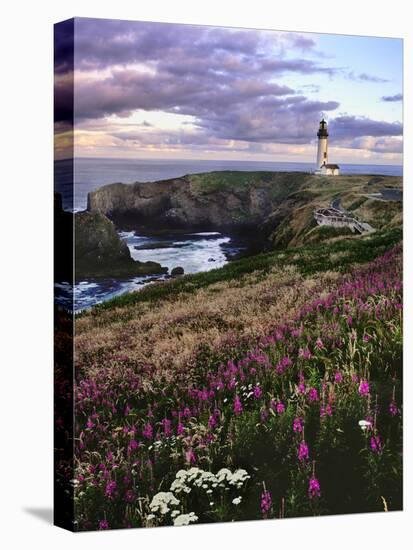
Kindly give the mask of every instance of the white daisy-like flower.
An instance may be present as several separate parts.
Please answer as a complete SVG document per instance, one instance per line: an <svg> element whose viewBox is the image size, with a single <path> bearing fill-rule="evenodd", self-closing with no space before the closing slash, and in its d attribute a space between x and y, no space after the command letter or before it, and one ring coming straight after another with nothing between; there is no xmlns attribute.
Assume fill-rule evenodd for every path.
<svg viewBox="0 0 413 550"><path fill-rule="evenodd" d="M233 505L234 504L235 505L239 505L241 503L242 499L242 497L240 496L237 497L232 500Z"/></svg>

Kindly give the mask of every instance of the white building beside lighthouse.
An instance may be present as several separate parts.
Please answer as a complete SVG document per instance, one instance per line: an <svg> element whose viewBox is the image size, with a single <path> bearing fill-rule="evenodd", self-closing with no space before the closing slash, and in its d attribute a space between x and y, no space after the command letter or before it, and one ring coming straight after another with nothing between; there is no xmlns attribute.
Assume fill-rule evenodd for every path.
<svg viewBox="0 0 413 550"><path fill-rule="evenodd" d="M340 171L338 164L328 164L328 136L327 123L323 118L320 122L319 128L317 134L318 139L317 156L316 167L315 174L322 175L339 175Z"/></svg>

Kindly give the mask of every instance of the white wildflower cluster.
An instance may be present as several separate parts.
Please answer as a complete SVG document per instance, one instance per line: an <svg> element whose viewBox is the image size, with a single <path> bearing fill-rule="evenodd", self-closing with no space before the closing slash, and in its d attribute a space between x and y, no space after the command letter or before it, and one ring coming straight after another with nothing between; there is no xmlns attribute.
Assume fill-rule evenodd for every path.
<svg viewBox="0 0 413 550"><path fill-rule="evenodd" d="M223 468L218 472L216 476L222 488L226 482L230 486L240 489L243 485L250 477L245 469L238 469L232 473L229 469Z"/></svg>
<svg viewBox="0 0 413 550"><path fill-rule="evenodd" d="M189 514L181 514L174 518L174 525L176 526L180 526L189 525L190 523L194 523L198 520L198 516L196 516L194 512L190 512Z"/></svg>
<svg viewBox="0 0 413 550"><path fill-rule="evenodd" d="M247 472L243 469L239 469L233 472L226 468L223 468L216 474L201 469L196 467L193 467L188 470L181 470L177 472L176 477L171 486L170 490L177 494L182 493L190 493L193 488L202 488L209 496L218 487L228 489L232 487L241 488L246 480L250 478Z"/></svg>
<svg viewBox="0 0 413 550"><path fill-rule="evenodd" d="M176 475L169 492L159 492L153 498L149 506L151 513L146 517L149 521L163 516L163 522L166 518L165 515L169 513L174 525L187 525L195 522L199 519L193 511L187 514L182 513L182 509L178 509L181 503L177 496L188 494L195 488L203 490L207 496L210 507L214 505L213 493L220 490L241 489L246 481L251 478L245 469L238 469L233 472L227 468L223 468L215 474L196 467L192 467L188 470L179 470ZM242 500L242 496L238 496L231 501L235 505L239 505Z"/></svg>
<svg viewBox="0 0 413 550"><path fill-rule="evenodd" d="M186 493L190 493L193 487L203 488L210 494L213 488L217 487L219 482L214 474L196 467L193 467L188 470L181 470L177 472L176 477L171 486L170 490L178 494L182 492Z"/></svg>
<svg viewBox="0 0 413 550"><path fill-rule="evenodd" d="M167 514L171 509L171 507L177 506L181 503L175 496L172 492L158 492L153 498L149 506L151 512L158 512L162 515Z"/></svg>

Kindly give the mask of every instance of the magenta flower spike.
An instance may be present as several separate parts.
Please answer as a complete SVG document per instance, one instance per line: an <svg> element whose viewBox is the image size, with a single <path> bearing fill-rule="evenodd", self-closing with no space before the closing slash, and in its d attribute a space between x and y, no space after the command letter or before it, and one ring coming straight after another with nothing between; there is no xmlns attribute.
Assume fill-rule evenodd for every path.
<svg viewBox="0 0 413 550"><path fill-rule="evenodd" d="M301 442L300 443L298 453L298 457L301 462L302 462L309 459L309 451L308 446L304 440Z"/></svg>
<svg viewBox="0 0 413 550"><path fill-rule="evenodd" d="M261 495L261 501L260 506L262 514L265 516L268 514L271 509L272 503L272 499L270 491L264 490L262 494Z"/></svg>
<svg viewBox="0 0 413 550"><path fill-rule="evenodd" d="M368 396L370 391L369 382L366 380L362 379L360 382L359 387L359 394L363 396Z"/></svg>
<svg viewBox="0 0 413 550"><path fill-rule="evenodd" d="M234 401L234 405L233 407L235 415L238 415L242 413L243 411L243 407L240 398L237 396L236 395Z"/></svg>
<svg viewBox="0 0 413 550"><path fill-rule="evenodd" d="M314 477L314 474L310 479L308 491L308 495L310 499L319 498L321 495L320 485L318 479Z"/></svg>

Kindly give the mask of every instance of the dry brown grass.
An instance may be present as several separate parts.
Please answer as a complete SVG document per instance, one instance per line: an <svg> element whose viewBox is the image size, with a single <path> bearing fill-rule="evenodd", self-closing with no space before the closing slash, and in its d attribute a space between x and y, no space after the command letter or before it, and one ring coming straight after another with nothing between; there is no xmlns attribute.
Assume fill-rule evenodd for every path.
<svg viewBox="0 0 413 550"><path fill-rule="evenodd" d="M256 271L238 280L213 284L192 294L181 294L170 300L156 303L142 302L120 309L103 310L96 315L88 315L76 321L76 352L78 365L95 368L104 363L120 356L135 363L165 369L179 370L190 366L194 352L202 343L216 348L233 337L252 340L267 333L270 327L276 325L280 320L293 317L297 311L308 299L315 287L326 290L337 277L336 273L323 273L311 278L303 278L293 266L275 267L266 275Z"/></svg>

